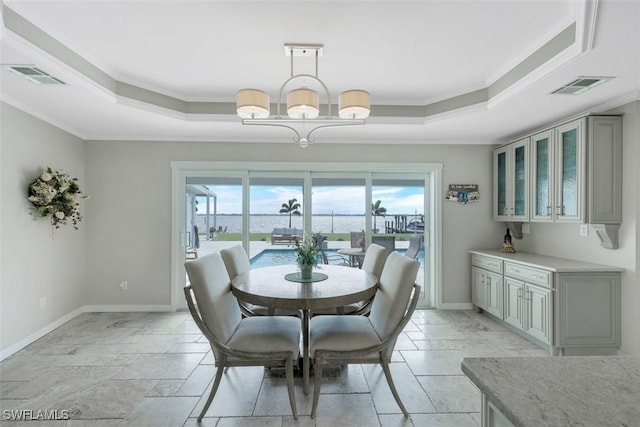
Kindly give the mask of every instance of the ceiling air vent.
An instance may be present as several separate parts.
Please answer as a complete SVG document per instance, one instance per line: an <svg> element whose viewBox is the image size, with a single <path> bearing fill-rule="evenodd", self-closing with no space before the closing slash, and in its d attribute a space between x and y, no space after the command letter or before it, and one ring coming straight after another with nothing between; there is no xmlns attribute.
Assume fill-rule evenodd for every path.
<svg viewBox="0 0 640 427"><path fill-rule="evenodd" d="M575 95L580 94L601 84L613 78L614 77L598 77L580 76L575 80L551 92L553 94L570 94Z"/></svg>
<svg viewBox="0 0 640 427"><path fill-rule="evenodd" d="M36 67L31 65L12 65L7 67L9 70L21 76L34 83L39 84L44 84L65 85L66 83L50 75Z"/></svg>

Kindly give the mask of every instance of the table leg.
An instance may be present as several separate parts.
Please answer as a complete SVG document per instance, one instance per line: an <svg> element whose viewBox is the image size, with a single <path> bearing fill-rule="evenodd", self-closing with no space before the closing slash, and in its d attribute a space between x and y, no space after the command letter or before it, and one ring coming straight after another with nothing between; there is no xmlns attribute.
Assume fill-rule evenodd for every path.
<svg viewBox="0 0 640 427"><path fill-rule="evenodd" d="M310 366L309 343L309 325L310 309L303 309L302 329L303 339L303 388L304 394L308 394L309 389L310 375Z"/></svg>

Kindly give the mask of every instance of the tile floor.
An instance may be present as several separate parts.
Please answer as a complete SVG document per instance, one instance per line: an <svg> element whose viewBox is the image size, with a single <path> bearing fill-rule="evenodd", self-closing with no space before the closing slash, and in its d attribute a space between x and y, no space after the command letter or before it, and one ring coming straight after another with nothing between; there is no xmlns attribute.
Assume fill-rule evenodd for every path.
<svg viewBox="0 0 640 427"><path fill-rule="evenodd" d="M209 347L186 311L175 313L88 313L82 314L16 354L0 363L0 424L10 426L154 426L197 426L196 418L207 396L214 370L214 361ZM547 356L546 352L504 328L487 316L470 311L417 310L397 343L393 358L392 373L402 399L411 414L410 418L404 418L392 397L380 368L375 365L355 365L325 369L317 417L310 419L312 392L303 395L301 378L296 378L296 395L299 417L297 423L291 416L284 377L280 371L254 367L231 368L225 376L217 395L201 426L331 426L428 426L475 427L480 425L480 393L461 371L460 360L468 356ZM68 411L69 421L5 421L5 415L12 410L32 410L35 417L42 410Z"/></svg>

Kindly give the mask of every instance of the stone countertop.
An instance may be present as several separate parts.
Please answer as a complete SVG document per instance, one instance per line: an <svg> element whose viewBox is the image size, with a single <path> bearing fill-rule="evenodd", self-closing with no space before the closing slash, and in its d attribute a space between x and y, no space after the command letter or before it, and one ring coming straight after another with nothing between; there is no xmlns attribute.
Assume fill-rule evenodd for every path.
<svg viewBox="0 0 640 427"><path fill-rule="evenodd" d="M517 262L524 265L560 273L565 272L623 272L624 268L581 261L523 252L509 253L502 252L498 250L488 249L484 250L470 250L469 253L488 256L508 261Z"/></svg>
<svg viewBox="0 0 640 427"><path fill-rule="evenodd" d="M640 427L640 358L615 356L568 356L561 357L463 358L461 365L463 371L481 391L516 427L605 426Z"/></svg>

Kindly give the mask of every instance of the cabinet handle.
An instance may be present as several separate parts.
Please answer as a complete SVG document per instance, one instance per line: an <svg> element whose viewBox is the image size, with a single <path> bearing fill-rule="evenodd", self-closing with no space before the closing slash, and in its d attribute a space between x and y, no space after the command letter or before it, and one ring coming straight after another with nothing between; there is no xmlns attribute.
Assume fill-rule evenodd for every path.
<svg viewBox="0 0 640 427"><path fill-rule="evenodd" d="M531 301L532 293L531 291L527 291L527 296L525 298L526 301Z"/></svg>
<svg viewBox="0 0 640 427"><path fill-rule="evenodd" d="M540 276L532 274L530 277L535 279L542 280L545 278L542 276Z"/></svg>
<svg viewBox="0 0 640 427"><path fill-rule="evenodd" d="M522 290L520 287L517 291L517 298L521 299L522 297Z"/></svg>
<svg viewBox="0 0 640 427"><path fill-rule="evenodd" d="M512 269L512 268L508 270L510 273L519 273L519 270L515 269Z"/></svg>
<svg viewBox="0 0 640 427"><path fill-rule="evenodd" d="M558 215L562 215L562 207L559 205L557 205L556 208L556 214Z"/></svg>
<svg viewBox="0 0 640 427"><path fill-rule="evenodd" d="M551 213L551 207L549 204L547 207L547 215L551 215L552 211Z"/></svg>

